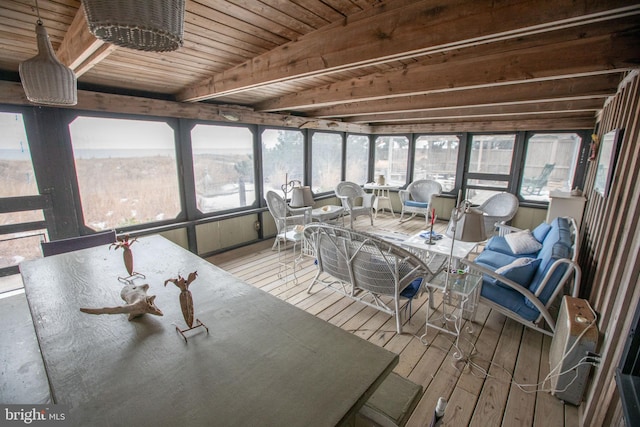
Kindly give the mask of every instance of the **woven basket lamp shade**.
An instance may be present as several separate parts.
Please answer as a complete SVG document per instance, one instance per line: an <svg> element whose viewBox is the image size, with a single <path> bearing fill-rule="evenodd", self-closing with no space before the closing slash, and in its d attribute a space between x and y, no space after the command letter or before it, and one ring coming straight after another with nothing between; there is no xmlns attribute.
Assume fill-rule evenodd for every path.
<svg viewBox="0 0 640 427"><path fill-rule="evenodd" d="M49 105L77 105L77 83L75 73L59 61L55 55L48 34L41 21L39 19L36 25L36 34L38 50L38 54L32 58L19 64L20 77L27 99L33 103Z"/></svg>
<svg viewBox="0 0 640 427"><path fill-rule="evenodd" d="M143 51L166 52L178 49L183 43L185 0L83 0L82 2L90 31L97 38L109 43L119 46Z"/></svg>

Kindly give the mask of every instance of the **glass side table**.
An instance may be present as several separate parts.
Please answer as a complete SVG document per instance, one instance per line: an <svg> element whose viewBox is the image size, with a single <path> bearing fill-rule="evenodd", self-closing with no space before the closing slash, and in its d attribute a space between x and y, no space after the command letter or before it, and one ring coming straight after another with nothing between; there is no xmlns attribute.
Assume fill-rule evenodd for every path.
<svg viewBox="0 0 640 427"><path fill-rule="evenodd" d="M297 285L297 264L301 261L303 253L304 239L303 232L296 230L292 230L284 233L280 233L277 237L278 259L279 268L278 277L286 283L288 282L290 276L292 276L293 283ZM292 253L290 256L286 247L287 242L293 243ZM291 274L287 273L291 269Z"/></svg>
<svg viewBox="0 0 640 427"><path fill-rule="evenodd" d="M426 285L428 289L430 301L427 307L425 335L430 327L452 335L456 338L455 345L457 350L454 354L454 358L459 359L463 357L459 348L459 340L461 332L463 319L474 319L475 313L481 288L482 276L470 273L459 274L455 273L449 273L448 290L446 286L447 271L441 271L429 281ZM433 308L432 304L433 294L438 291L443 293L442 314L434 319L430 319Z"/></svg>

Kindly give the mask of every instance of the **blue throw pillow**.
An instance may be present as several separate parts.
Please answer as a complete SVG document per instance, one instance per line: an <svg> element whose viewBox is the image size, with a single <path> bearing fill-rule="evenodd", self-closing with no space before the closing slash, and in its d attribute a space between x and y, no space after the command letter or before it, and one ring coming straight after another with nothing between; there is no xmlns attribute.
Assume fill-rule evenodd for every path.
<svg viewBox="0 0 640 427"><path fill-rule="evenodd" d="M517 283L526 288L528 288L533 277L541 262L541 259L525 258L518 258L511 263L496 270L495 272ZM509 286L497 280L497 285L507 289L512 289Z"/></svg>
<svg viewBox="0 0 640 427"><path fill-rule="evenodd" d="M400 295L406 298L411 299L414 297L419 290L422 283L422 278L416 278L404 289L400 292Z"/></svg>
<svg viewBox="0 0 640 427"><path fill-rule="evenodd" d="M551 225L546 223L547 222L543 222L534 229L532 233L536 240L542 243L550 230L551 230L552 226Z"/></svg>

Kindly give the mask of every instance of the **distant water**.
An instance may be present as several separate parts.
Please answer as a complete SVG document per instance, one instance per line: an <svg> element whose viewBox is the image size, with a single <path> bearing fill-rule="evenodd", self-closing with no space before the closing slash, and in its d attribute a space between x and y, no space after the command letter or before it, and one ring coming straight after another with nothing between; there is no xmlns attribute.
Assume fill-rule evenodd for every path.
<svg viewBox="0 0 640 427"><path fill-rule="evenodd" d="M175 158L175 149L133 149L82 149L74 150L74 154L75 158L84 159L101 158L99 159L110 158L131 158L154 157L158 156ZM9 160L30 160L30 154L28 150L23 151L19 150L4 149L0 149L0 159Z"/></svg>
<svg viewBox="0 0 640 427"><path fill-rule="evenodd" d="M5 160L31 160L30 152L28 150L10 149L0 149L0 159Z"/></svg>
<svg viewBox="0 0 640 427"><path fill-rule="evenodd" d="M175 149L135 149L120 149L116 150L110 149L84 149L74 150L74 154L75 158L87 159L94 158L125 158L148 157L154 157L158 156L175 158Z"/></svg>

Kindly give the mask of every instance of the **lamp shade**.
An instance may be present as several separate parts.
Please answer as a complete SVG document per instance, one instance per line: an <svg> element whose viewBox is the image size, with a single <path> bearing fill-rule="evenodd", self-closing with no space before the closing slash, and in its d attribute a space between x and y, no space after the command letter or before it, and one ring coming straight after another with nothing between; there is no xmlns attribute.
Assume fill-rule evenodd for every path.
<svg viewBox="0 0 640 427"><path fill-rule="evenodd" d="M77 105L77 80L74 72L59 61L55 55L48 34L41 21L36 23L36 34L38 50L38 54L32 58L20 63L19 68L20 77L27 99L34 103L49 105Z"/></svg>
<svg viewBox="0 0 640 427"><path fill-rule="evenodd" d="M83 0L82 2L90 31L97 38L118 46L145 51L163 52L176 50L183 44L185 0Z"/></svg>
<svg viewBox="0 0 640 427"><path fill-rule="evenodd" d="M293 207L300 207L311 206L315 203L309 186L303 186L301 187L293 187L292 192L290 206Z"/></svg>
<svg viewBox="0 0 640 427"><path fill-rule="evenodd" d="M455 233L453 237L456 240L468 242L479 242L485 240L485 234L483 214L481 211L473 208L467 208L465 209L461 209L459 215L458 213L454 214L459 216L456 220Z"/></svg>

